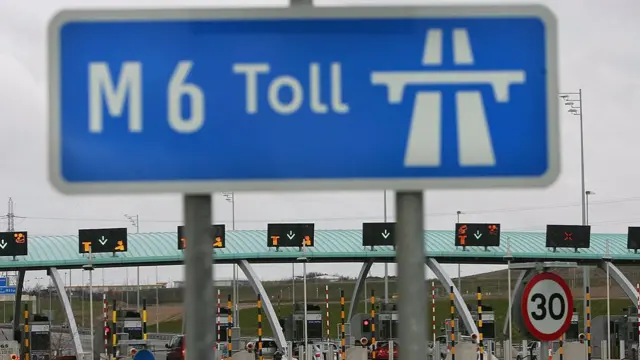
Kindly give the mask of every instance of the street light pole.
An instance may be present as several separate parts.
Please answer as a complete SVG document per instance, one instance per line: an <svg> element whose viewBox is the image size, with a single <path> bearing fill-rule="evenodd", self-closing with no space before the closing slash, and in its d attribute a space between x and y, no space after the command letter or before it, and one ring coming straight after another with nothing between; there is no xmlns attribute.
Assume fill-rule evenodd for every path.
<svg viewBox="0 0 640 360"><path fill-rule="evenodd" d="M298 261L302 261L303 265L303 315L303 326L304 352L305 356L304 359L307 360L309 359L308 352L308 325L307 302L307 275L306 266L307 262L306 251L306 245L303 241L302 248L302 256L297 258Z"/></svg>
<svg viewBox="0 0 640 360"><path fill-rule="evenodd" d="M384 298L385 304L388 304L389 300L389 289L388 266L388 262L384 262ZM385 189L383 193L384 198L383 203L383 208L384 222L386 223L388 219L387 212L387 192ZM366 295L366 290L365 292L365 297ZM365 305L366 307L366 303L365 301Z"/></svg>
<svg viewBox="0 0 640 360"><path fill-rule="evenodd" d="M587 190L585 193L586 212L584 213L586 214L585 219L585 224L588 225L590 224L589 219L589 197L595 195L596 195L596 193L592 191Z"/></svg>
<svg viewBox="0 0 640 360"><path fill-rule="evenodd" d="M232 295L233 299L233 307L232 311L235 324L239 324L238 295L238 267L234 262L233 267ZM225 198L225 200L231 204L232 227L232 231L235 231L236 227L235 216L235 192L226 192L222 194Z"/></svg>
<svg viewBox="0 0 640 360"><path fill-rule="evenodd" d="M458 263L458 290L462 295L461 280L461 265L462 264ZM457 216L457 223L460 223L460 215L464 213L462 211L458 211L456 212Z"/></svg>
<svg viewBox="0 0 640 360"><path fill-rule="evenodd" d="M560 93L560 97L568 108L568 112L579 117L580 148L581 168L581 199L582 221L582 225L587 225L587 211L586 207L587 197L585 185L585 171L584 148L583 108L582 93L580 88L577 93L573 92L565 93ZM587 266L582 267L583 273L583 279L584 295L586 299L587 289L590 285L590 268ZM586 332L588 325L586 317L584 318L584 331ZM583 302L583 313L586 313L586 302Z"/></svg>
<svg viewBox="0 0 640 360"><path fill-rule="evenodd" d="M140 306L140 290L141 292L140 283L140 266L136 267L137 273L137 311L140 311L141 307ZM127 218L136 229L136 233L139 233L139 215L134 215L136 216L124 214L125 218Z"/></svg>

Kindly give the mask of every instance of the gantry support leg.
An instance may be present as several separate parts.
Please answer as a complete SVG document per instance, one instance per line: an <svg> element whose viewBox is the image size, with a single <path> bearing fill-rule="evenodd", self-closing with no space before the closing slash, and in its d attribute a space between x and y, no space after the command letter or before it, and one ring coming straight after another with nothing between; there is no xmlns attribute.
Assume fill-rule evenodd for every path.
<svg viewBox="0 0 640 360"><path fill-rule="evenodd" d="M16 290L14 308L14 314L12 324L13 334L14 340L18 340L17 334L20 329L20 324L23 317L22 306L22 295L24 286L26 270L22 270L18 272L18 278L16 286Z"/></svg>
<svg viewBox="0 0 640 360"><path fill-rule="evenodd" d="M57 292L69 326L71 339L75 353L77 359L82 359L84 351L82 347L82 344L73 312L69 298L65 290L63 281L57 269L52 267L48 271L50 277ZM90 340L94 342L94 339Z"/></svg>
<svg viewBox="0 0 640 360"><path fill-rule="evenodd" d="M454 302L458 312L465 327L470 334L477 334L479 333L475 322L461 294L451 279L446 273L440 264L433 258L427 258L426 263L428 267L432 270L440 282L445 288L445 290L449 293L452 286L454 291Z"/></svg>
<svg viewBox="0 0 640 360"><path fill-rule="evenodd" d="M362 266L358 277L354 286L349 306L348 315L346 319L347 322L350 323L352 318L357 310L358 300L360 297L364 284L373 264L373 259L368 259Z"/></svg>
<svg viewBox="0 0 640 360"><path fill-rule="evenodd" d="M290 351L287 347L287 342L280 324L275 310L266 291L263 286L257 274L253 269L249 262L245 260L241 260L236 263L244 273L256 294L261 295L264 310L272 330L273 330L275 339L278 345L283 350L286 359Z"/></svg>

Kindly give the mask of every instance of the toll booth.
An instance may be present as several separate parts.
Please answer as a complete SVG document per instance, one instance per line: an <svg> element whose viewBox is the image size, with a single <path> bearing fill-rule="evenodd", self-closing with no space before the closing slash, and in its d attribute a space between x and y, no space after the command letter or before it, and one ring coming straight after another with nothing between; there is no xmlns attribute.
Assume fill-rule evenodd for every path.
<svg viewBox="0 0 640 360"><path fill-rule="evenodd" d="M226 307L220 307L220 315L219 319L216 319L216 332L218 331L217 326L219 320L220 327L219 332L219 336L220 342L227 342L228 336L228 330L233 324L229 323L228 316L232 311ZM216 339L218 339L218 335L216 335Z"/></svg>
<svg viewBox="0 0 640 360"><path fill-rule="evenodd" d="M123 334L127 334L127 340L143 340L143 335L142 318L140 312L129 310L118 310L116 316L117 314L116 323L116 333L119 339L121 339Z"/></svg>
<svg viewBox="0 0 640 360"><path fill-rule="evenodd" d="M462 336L470 336L470 335L461 321L459 317L453 319L455 322L455 338L458 343L462 340ZM446 336L446 343L448 347L451 339L451 319L449 318L444 320L443 321L440 329L442 334Z"/></svg>
<svg viewBox="0 0 640 360"><path fill-rule="evenodd" d="M494 341L496 337L495 326L495 314L492 307L489 305L483 305L482 312L482 328L483 340L489 340ZM477 325L478 319L478 315L477 311L472 311L471 314Z"/></svg>
<svg viewBox="0 0 640 360"><path fill-rule="evenodd" d="M30 348L31 360L49 360L52 358L51 327L48 317L35 314L29 324Z"/></svg>
<svg viewBox="0 0 640 360"><path fill-rule="evenodd" d="M293 312L290 316L280 319L280 325L284 328L285 337L288 341L297 342L304 341L304 304L295 303ZM311 304L307 304L307 338L311 341L321 341L326 333L326 330L323 329L323 313L319 305Z"/></svg>
<svg viewBox="0 0 640 360"><path fill-rule="evenodd" d="M386 341L398 339L398 320L399 318L397 304L395 303L381 303L375 319L376 329L376 339L379 341Z"/></svg>
<svg viewBox="0 0 640 360"><path fill-rule="evenodd" d="M577 313L575 307L573 310L574 312L572 316L571 323L565 335L565 340L568 341L579 341L579 335L582 331L581 332L581 327L579 321L579 314Z"/></svg>
<svg viewBox="0 0 640 360"><path fill-rule="evenodd" d="M611 323L610 322L611 337L611 354L612 358L619 359L621 353L629 358L635 354L637 359L638 333L638 327L637 310L633 307L629 308L623 308L623 315L610 315ZM607 316L597 316L592 319L591 335L594 354L600 354L602 350L600 345L603 340L607 340ZM624 341L624 348L620 350L620 340Z"/></svg>
<svg viewBox="0 0 640 360"><path fill-rule="evenodd" d="M623 357L628 358L635 355L637 359L638 337L638 315L636 306L635 307L623 308L623 315L611 316L611 322L610 326L611 332L611 354L612 358L619 358ZM607 340L606 330L607 316L599 316L594 319L593 323L600 331L592 332L592 338L595 342L597 336L598 341ZM619 348L622 340L624 343L624 348Z"/></svg>
<svg viewBox="0 0 640 360"><path fill-rule="evenodd" d="M482 329L477 329L482 332L483 338L483 342L485 349L489 351L493 354L495 353L495 341L496 337L495 324L495 313L491 305L483 304L482 311ZM478 323L478 315L477 311L471 311L472 317L476 324Z"/></svg>

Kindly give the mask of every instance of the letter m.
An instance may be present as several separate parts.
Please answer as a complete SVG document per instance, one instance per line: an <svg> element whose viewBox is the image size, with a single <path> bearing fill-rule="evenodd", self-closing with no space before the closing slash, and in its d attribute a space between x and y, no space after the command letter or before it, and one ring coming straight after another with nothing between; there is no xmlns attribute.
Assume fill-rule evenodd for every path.
<svg viewBox="0 0 640 360"><path fill-rule="evenodd" d="M140 62L123 62L116 86L114 84L108 64L104 62L91 62L88 69L89 73L88 79L89 83L89 131L92 133L101 133L103 130L103 117L104 113L103 104L106 104L109 116L114 117L122 117L125 103L128 99L128 126L129 132L142 132L142 98L141 79L142 75Z"/></svg>

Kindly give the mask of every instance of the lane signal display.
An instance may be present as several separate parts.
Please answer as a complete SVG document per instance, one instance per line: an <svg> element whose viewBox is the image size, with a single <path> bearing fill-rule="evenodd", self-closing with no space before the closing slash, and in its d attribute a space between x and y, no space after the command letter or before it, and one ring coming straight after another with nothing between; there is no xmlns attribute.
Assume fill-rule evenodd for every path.
<svg viewBox="0 0 640 360"><path fill-rule="evenodd" d="M640 227L629 227L628 229L627 244L627 249L629 250L633 250L636 254L640 248Z"/></svg>
<svg viewBox="0 0 640 360"><path fill-rule="evenodd" d="M307 247L313 247L315 243L314 234L314 223L275 223L271 224L268 224L267 237L267 247L296 247L301 248L303 244Z"/></svg>
<svg viewBox="0 0 640 360"><path fill-rule="evenodd" d="M28 255L28 237L26 231L19 231L17 232L0 232L0 256L24 256Z"/></svg>
<svg viewBox="0 0 640 360"><path fill-rule="evenodd" d="M216 224L211 226L211 236L212 244L213 248L226 248L226 239L225 224ZM177 246L178 250L182 250L186 249L188 241L187 240L184 226L177 226Z"/></svg>
<svg viewBox="0 0 640 360"><path fill-rule="evenodd" d="M362 246L395 246L395 222L377 222L375 223L363 223L362 228Z"/></svg>
<svg viewBox="0 0 640 360"><path fill-rule="evenodd" d="M591 229L589 225L547 225L546 238L546 248L553 248L554 252L558 248L574 248L576 251L581 248L590 248L590 231Z"/></svg>
<svg viewBox="0 0 640 360"><path fill-rule="evenodd" d="M456 223L455 230L456 235L455 242L455 246L464 248L469 247L496 247L500 246L500 224L496 223Z"/></svg>
<svg viewBox="0 0 640 360"><path fill-rule="evenodd" d="M107 253L126 252L128 248L127 232L127 228L105 228L101 229L80 229L78 234L79 244L79 253Z"/></svg>

